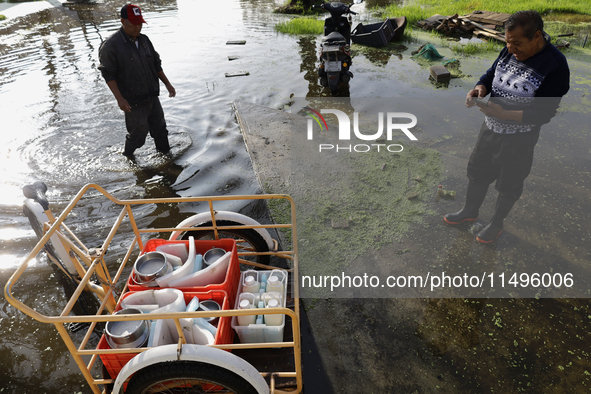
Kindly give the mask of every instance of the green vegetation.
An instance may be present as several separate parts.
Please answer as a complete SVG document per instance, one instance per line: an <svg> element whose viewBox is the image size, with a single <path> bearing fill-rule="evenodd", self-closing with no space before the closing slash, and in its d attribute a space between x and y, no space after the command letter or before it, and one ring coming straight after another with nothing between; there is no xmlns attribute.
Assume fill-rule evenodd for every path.
<svg viewBox="0 0 591 394"><path fill-rule="evenodd" d="M504 45L500 42L495 40L490 40L492 41L481 43L470 43L464 44L454 43L448 46L455 53L461 55L472 55L483 52L490 51L494 51L498 52L502 49Z"/></svg>
<svg viewBox="0 0 591 394"><path fill-rule="evenodd" d="M275 29L280 32L288 34L322 34L323 30L324 22L320 20L310 17L301 17L299 18L295 18L285 22L281 22L275 25Z"/></svg>
<svg viewBox="0 0 591 394"><path fill-rule="evenodd" d="M1 14L0 15L0 21L3 20L7 19L5 18L7 17Z"/></svg>
<svg viewBox="0 0 591 394"><path fill-rule="evenodd" d="M288 199L272 199L270 200L266 200L270 212L273 219L275 223L280 224L287 224L292 223L291 210L291 205ZM290 228L278 229L282 234L286 242L283 246L285 250L291 250L292 238L292 232ZM267 193L273 193L268 186L265 191Z"/></svg>
<svg viewBox="0 0 591 394"><path fill-rule="evenodd" d="M499 2L495 0L459 0L451 2L442 2L439 0L414 0L406 3L406 7L393 4L385 8L384 15L389 17L405 15L409 21L409 25L437 14L446 15L452 15L456 13L463 15L470 13L475 10L483 10L506 13L513 13L521 10L530 9L537 10L545 19L554 20L585 22L591 22L591 3L587 0L520 0L509 2Z"/></svg>

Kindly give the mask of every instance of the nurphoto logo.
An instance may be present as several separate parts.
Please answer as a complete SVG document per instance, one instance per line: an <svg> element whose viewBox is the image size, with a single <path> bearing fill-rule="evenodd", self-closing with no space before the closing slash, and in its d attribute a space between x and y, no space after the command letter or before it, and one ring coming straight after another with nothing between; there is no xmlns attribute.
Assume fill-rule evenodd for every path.
<svg viewBox="0 0 591 394"><path fill-rule="evenodd" d="M411 113L401 112L378 112L378 130L369 134L362 133L359 124L359 112L353 112L353 123L345 112L335 109L322 109L318 111L308 107L304 107L311 119L308 119L307 126L307 140L314 140L314 120L322 132L323 127L328 132L328 126L326 121L322 114L331 114L335 115L338 121L338 141L350 141L352 137L352 128L354 137L363 141L376 141L382 137L385 129L386 137L386 141L392 141L396 132L401 131L406 137L412 141L417 141L417 137L409 130L417 124L417 117ZM319 144L319 152L332 150L336 152L345 151L352 153L364 153L376 150L377 151L385 150L392 153L396 153L400 152L405 148L400 144L380 144L380 143L348 145L330 144ZM401 120L410 120L410 122L401 122Z"/></svg>

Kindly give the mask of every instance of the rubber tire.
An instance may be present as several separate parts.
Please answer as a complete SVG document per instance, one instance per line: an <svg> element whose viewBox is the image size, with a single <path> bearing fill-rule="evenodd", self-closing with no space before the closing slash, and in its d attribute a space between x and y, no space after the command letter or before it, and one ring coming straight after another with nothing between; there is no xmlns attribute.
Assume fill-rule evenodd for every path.
<svg viewBox="0 0 591 394"><path fill-rule="evenodd" d="M340 72L330 72L332 73L327 73L328 86L331 91L332 95L336 95L338 91L339 86L341 82L341 77ZM336 75L336 82L334 82L334 78L331 78L331 76L335 77Z"/></svg>
<svg viewBox="0 0 591 394"><path fill-rule="evenodd" d="M252 245L256 252L270 252L267 243L259 233L252 229L236 229L234 230L223 230L224 233L234 234L237 237L242 238ZM197 240L210 235L213 239L214 233L212 230L194 230L184 233L180 239L186 240L192 235L196 241ZM224 220L215 221L218 226L241 226L243 224L232 221ZM264 255L262 256L257 256L257 262L263 264L269 264L270 260L270 255ZM207 222L195 227L197 228L202 227L212 227L212 222Z"/></svg>
<svg viewBox="0 0 591 394"><path fill-rule="evenodd" d="M133 375L124 394L143 394L148 389L159 383L177 379L196 379L221 386L229 390L228 393L243 394L258 394L255 388L243 378L236 374L224 368L209 364L191 361L171 361L150 365L140 370ZM205 391L183 391L177 393L205 393ZM168 393L174 393L178 391L165 391Z"/></svg>

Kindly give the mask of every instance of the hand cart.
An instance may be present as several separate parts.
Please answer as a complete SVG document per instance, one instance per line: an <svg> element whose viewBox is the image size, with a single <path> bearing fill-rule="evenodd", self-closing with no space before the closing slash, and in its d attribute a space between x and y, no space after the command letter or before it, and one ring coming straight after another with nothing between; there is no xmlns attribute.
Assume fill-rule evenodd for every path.
<svg viewBox="0 0 591 394"><path fill-rule="evenodd" d="M300 340L300 307L298 293L297 231L295 221L295 204L288 195L255 195L119 200L96 184L89 184L83 187L56 219L42 193L48 189L42 184L26 196L40 206L37 213L42 230L37 232L40 240L11 277L5 287L5 296L10 304L38 321L54 325L81 371L93 393L151 393L155 392L276 393L302 393L301 345ZM274 256L288 260L290 269L285 269L291 289L287 293L288 302L285 307L265 308L264 315L285 314L285 330L283 342L236 343L232 339L234 333L229 326L230 319L260 313L260 309L234 309L234 304L227 299L228 293L237 292L235 281L231 289L214 289L202 297L218 297L226 307L222 310L147 314L113 314L121 301L130 291L125 273L131 270L130 260L137 252L141 253L155 235L170 234L176 236L193 231L198 224L196 220L186 220L174 228L140 228L137 222L144 222L134 214L133 209L146 204L160 204L165 207L185 203L199 203L208 205L207 221L200 220L199 230L209 232L216 241L228 234L232 235L237 245L241 245L254 231L263 234L267 228L290 232L291 247L279 252L277 246L265 251L258 250L249 243L237 249L238 263L268 270L278 269L262 263ZM78 284L62 311L51 317L40 313L33 307L25 304L13 296L13 288L26 271L29 264L41 251L52 247L54 251L47 256ZM108 322L172 319L179 339L177 343L160 346L133 348L112 348L104 346L104 336L96 347L88 345L93 333ZM100 248L90 248L84 245L65 223L83 198L104 198L121 209ZM283 201L285 207L290 207L291 221L287 223L262 225L252 220L218 220L222 213L214 208L217 204L241 200ZM181 324L182 319L219 317L218 332L224 323L224 333L217 335L215 345L198 345L188 343ZM98 296L100 303L95 313L71 315L74 306L85 291L90 291ZM259 372L251 363L268 359L287 358L292 370ZM107 253L115 237L131 238L124 257L119 262L108 261ZM104 378L94 378L91 372L99 359L110 364L111 371L104 371ZM72 324L87 327L82 340L79 333L75 338L67 326Z"/></svg>

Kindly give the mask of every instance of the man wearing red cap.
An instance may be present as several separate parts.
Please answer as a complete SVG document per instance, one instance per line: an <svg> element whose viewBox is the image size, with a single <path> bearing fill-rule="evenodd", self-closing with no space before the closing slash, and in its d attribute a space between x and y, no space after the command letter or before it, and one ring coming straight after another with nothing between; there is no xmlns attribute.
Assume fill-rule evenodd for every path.
<svg viewBox="0 0 591 394"><path fill-rule="evenodd" d="M140 34L144 21L140 7L132 4L127 4L121 8L121 28L100 45L99 52L100 64L98 68L117 101L120 108L124 111L127 131L125 146L123 154L129 158L133 158L134 151L144 145L148 132L153 138L158 152L169 153L168 132L162 108L158 98L160 89L159 80L163 82L169 93L169 97L174 97L177 93L162 70L160 57L147 36Z"/></svg>

